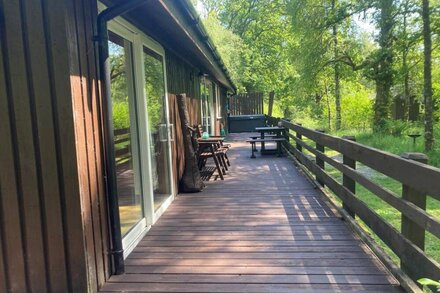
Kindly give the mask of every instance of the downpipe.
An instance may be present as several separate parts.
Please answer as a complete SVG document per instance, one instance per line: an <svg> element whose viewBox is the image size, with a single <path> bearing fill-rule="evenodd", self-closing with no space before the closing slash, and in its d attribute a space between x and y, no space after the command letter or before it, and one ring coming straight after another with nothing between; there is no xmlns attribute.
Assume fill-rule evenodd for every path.
<svg viewBox="0 0 440 293"><path fill-rule="evenodd" d="M108 203L109 222L111 238L111 245L112 275L119 275L125 272L122 238L120 227L119 205L118 201L117 186L114 140L114 131L112 117L111 83L110 72L109 47L108 45L109 39L107 22L146 3L149 0L126 0L121 4L110 7L101 12L98 16L97 21L97 36L94 38L98 45L99 61L99 68L101 85L101 89L104 105L103 109L104 133L105 155L105 169L106 173L105 178Z"/></svg>

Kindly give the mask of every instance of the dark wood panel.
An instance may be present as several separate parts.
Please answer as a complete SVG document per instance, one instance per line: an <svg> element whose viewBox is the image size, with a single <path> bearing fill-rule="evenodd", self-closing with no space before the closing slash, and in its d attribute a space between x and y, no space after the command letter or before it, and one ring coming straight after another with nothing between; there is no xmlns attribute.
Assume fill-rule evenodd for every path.
<svg viewBox="0 0 440 293"><path fill-rule="evenodd" d="M76 144L74 108L71 87L71 77L75 76L70 67L70 58L74 58L75 48L66 40L73 40L74 36L74 25L71 21L72 11L68 6L66 1L46 0L43 9L47 44L52 44L48 46L49 64L49 69L51 84L52 99L54 100L54 124L56 125L58 166L60 177L60 195L62 199L63 223L65 234L64 240L66 244L66 268L69 273L69 285L71 291L87 291L87 270L81 207L81 190L79 182L79 175Z"/></svg>
<svg viewBox="0 0 440 293"><path fill-rule="evenodd" d="M88 77L90 95L88 100L89 110L93 114L91 127L92 131L91 136L93 136L93 145L89 148L92 154L91 158L95 164L90 172L94 174L95 181L92 181L95 187L96 194L93 202L93 217L96 218L94 227L96 260L97 266L98 286L102 286L105 281L110 275L110 262L108 253L109 247L109 241L107 206L107 197L104 179L105 178L104 165L103 124L101 120L101 111L103 103L100 91L101 87L96 60L98 58L97 49L93 40L94 33L97 29L97 1L89 1L83 0L84 22L88 24L86 32L87 48L86 52L88 63Z"/></svg>
<svg viewBox="0 0 440 293"><path fill-rule="evenodd" d="M13 96L10 87L9 61L5 46L8 34L0 35L1 40L0 61L0 135L2 138L2 143L0 143L0 159L1 163L0 172L0 229L2 244L1 252L5 270L1 279L5 280L4 284L11 290L22 292L26 292L26 276L24 262L23 241L21 233L20 210L18 200L17 180L15 171L16 167L16 137L12 135L15 131L13 117L11 117L13 104ZM0 1L0 11L6 11L6 5L10 1ZM4 20L1 20L0 26L5 26ZM4 27L2 31L6 31Z"/></svg>
<svg viewBox="0 0 440 293"><path fill-rule="evenodd" d="M56 152L56 143L52 99L49 78L48 60L42 7L40 1L33 1L24 3L27 35L27 43L29 74L32 78L32 87L31 103L34 107L34 126L37 132L36 139L37 167L39 174L40 182L43 228L41 232L44 238L45 256L47 264L48 285L51 291L61 291L68 287L67 272L61 268L65 267L65 247L63 237L63 228L62 221L53 219L62 219L61 201L59 195L59 179Z"/></svg>
<svg viewBox="0 0 440 293"><path fill-rule="evenodd" d="M263 114L263 93L245 93L243 94L239 94L231 97L229 101L230 115L248 115Z"/></svg>
<svg viewBox="0 0 440 293"><path fill-rule="evenodd" d="M47 291L46 280L47 276L44 255L45 249L44 245L40 196L41 191L38 180L34 140L36 136L34 125L34 115L31 102L34 93L31 87L31 81L25 78L13 78L18 76L25 77L29 75L28 59L23 38L15 37L26 33L26 28L21 25L27 20L22 18L22 7L18 1L6 1L4 9L8 12L3 16L10 35L5 46L9 63L9 73L11 77L9 83L10 90L13 98L13 103L10 109L15 120L14 124L16 140L16 157L17 179L19 183L19 205L21 212L21 229L23 238L27 285L31 288L39 288L43 291Z"/></svg>

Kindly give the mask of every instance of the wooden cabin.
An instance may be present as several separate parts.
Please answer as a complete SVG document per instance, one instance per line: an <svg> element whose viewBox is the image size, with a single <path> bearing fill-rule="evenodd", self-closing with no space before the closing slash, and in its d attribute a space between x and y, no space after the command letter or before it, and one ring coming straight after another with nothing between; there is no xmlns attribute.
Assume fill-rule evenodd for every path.
<svg viewBox="0 0 440 293"><path fill-rule="evenodd" d="M123 260L167 208L178 192L178 184L183 168L183 142L176 100L176 94L185 94L192 124L202 124L205 131L218 135L226 126L227 94L236 90L222 61L193 8L188 0L44 0L22 1L0 0L0 292L96 292L112 274L123 272Z"/></svg>

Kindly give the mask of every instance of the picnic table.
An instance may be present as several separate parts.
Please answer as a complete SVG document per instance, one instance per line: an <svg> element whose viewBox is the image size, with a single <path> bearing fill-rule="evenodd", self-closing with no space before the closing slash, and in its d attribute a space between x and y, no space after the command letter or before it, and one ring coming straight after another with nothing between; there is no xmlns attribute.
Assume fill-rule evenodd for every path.
<svg viewBox="0 0 440 293"><path fill-rule="evenodd" d="M284 127L280 127L277 126L273 127L256 127L255 130L260 133L261 143L261 153L263 154L268 153L268 149L267 151L265 148L265 143L264 141L266 132L267 133L272 133L276 134L276 138L280 138L284 137L284 133L286 129ZM273 152L273 150L270 150L269 152Z"/></svg>

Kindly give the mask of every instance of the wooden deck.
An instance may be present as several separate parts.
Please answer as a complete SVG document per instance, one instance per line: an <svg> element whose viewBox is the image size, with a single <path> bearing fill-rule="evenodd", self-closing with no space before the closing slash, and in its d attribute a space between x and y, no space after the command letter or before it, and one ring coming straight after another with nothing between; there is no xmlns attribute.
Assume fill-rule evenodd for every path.
<svg viewBox="0 0 440 293"><path fill-rule="evenodd" d="M126 274L112 277L102 290L112 292L281 292L401 292L398 283L366 246L349 229L346 225L326 204L322 197L294 166L288 158L257 155L257 159L250 159L250 146L240 141L235 141L230 152L232 167L223 181L219 180L211 182L203 193L180 195L126 261ZM244 136L236 136L231 138L241 140Z"/></svg>

